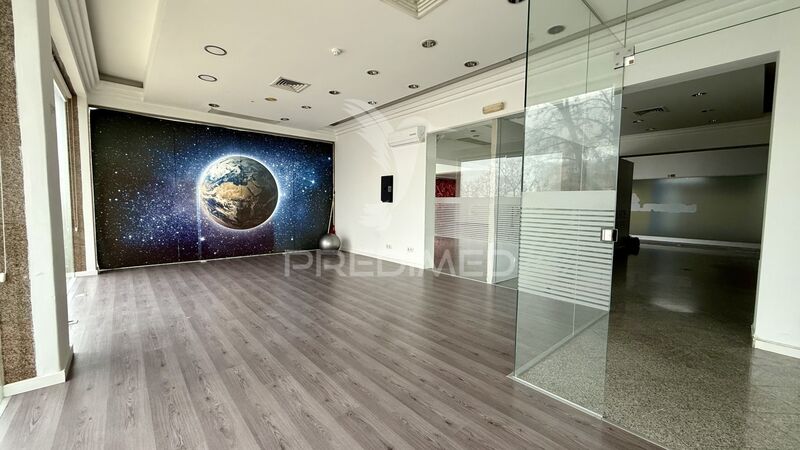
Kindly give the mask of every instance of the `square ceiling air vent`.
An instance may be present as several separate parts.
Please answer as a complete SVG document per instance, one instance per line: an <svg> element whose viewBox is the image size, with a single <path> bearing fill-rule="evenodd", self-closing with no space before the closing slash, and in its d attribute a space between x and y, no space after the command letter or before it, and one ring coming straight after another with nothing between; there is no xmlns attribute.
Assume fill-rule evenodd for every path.
<svg viewBox="0 0 800 450"><path fill-rule="evenodd" d="M444 2L446 0L382 0L383 2L388 3L400 9L413 17L419 19Z"/></svg>
<svg viewBox="0 0 800 450"><path fill-rule="evenodd" d="M291 80L283 77L279 77L269 85L271 86L292 92L299 93L311 85L309 84Z"/></svg>

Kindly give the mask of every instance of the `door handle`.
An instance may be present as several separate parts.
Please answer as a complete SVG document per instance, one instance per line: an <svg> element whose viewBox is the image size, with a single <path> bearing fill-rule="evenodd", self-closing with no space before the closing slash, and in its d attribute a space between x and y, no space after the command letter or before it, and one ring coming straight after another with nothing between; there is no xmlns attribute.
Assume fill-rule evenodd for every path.
<svg viewBox="0 0 800 450"><path fill-rule="evenodd" d="M619 235L618 229L614 228L602 228L600 234L600 240L604 242L614 242L614 243L618 241L618 233Z"/></svg>

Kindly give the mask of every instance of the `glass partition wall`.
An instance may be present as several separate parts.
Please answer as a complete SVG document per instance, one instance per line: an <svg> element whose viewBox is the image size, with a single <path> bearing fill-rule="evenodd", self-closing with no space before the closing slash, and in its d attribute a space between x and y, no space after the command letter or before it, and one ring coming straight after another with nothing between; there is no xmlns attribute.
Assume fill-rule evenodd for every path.
<svg viewBox="0 0 800 450"><path fill-rule="evenodd" d="M611 291L621 108L621 93L626 52L625 45L627 1L602 1L602 11L591 8L584 2L564 2L548 0L530 0L529 5L529 33L526 84L526 104L520 234L515 379L579 406L597 415L603 415L607 333Z"/></svg>
<svg viewBox="0 0 800 450"><path fill-rule="evenodd" d="M435 136L435 171L434 194L433 269L440 272L516 289L521 191L522 153L524 134L524 117L519 115L480 123L441 132Z"/></svg>

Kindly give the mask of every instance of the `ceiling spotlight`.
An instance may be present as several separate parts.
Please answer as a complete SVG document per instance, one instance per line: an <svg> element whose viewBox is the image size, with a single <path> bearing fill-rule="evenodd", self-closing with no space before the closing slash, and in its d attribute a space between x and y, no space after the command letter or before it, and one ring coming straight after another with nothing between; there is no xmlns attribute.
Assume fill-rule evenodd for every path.
<svg viewBox="0 0 800 450"><path fill-rule="evenodd" d="M342 54L343 52L343 50L335 47L330 50L333 56L338 56Z"/></svg>
<svg viewBox="0 0 800 450"><path fill-rule="evenodd" d="M417 84L411 84L407 86L409 87L407 88L414 89L418 89L419 87L419 85Z"/></svg>
<svg viewBox="0 0 800 450"><path fill-rule="evenodd" d="M367 104L372 105L377 105L378 102L373 100L367 102L369 103Z"/></svg>
<svg viewBox="0 0 800 450"><path fill-rule="evenodd" d="M642 123L645 121L642 119L636 119L638 120L634 120L633 123L636 124Z"/></svg>
<svg viewBox="0 0 800 450"><path fill-rule="evenodd" d="M227 55L228 51L223 48L215 45L205 45L204 50L208 53L217 56L223 56Z"/></svg>
<svg viewBox="0 0 800 450"><path fill-rule="evenodd" d="M205 74L201 74L197 76L201 80L208 82L214 82L218 81L217 77L211 75Z"/></svg>
<svg viewBox="0 0 800 450"><path fill-rule="evenodd" d="M209 103L208 106L212 108L219 108L220 106L219 104L213 103Z"/></svg>
<svg viewBox="0 0 800 450"><path fill-rule="evenodd" d="M562 33L566 28L565 26L561 25L554 25L547 30L548 34L552 35L556 35Z"/></svg>
<svg viewBox="0 0 800 450"><path fill-rule="evenodd" d="M263 100L265 100L269 102L276 102L277 100L277 98L273 97L267 97Z"/></svg>
<svg viewBox="0 0 800 450"><path fill-rule="evenodd" d="M308 110L312 109L312 107L308 105L302 105L301 108L304 109Z"/></svg>
<svg viewBox="0 0 800 450"><path fill-rule="evenodd" d="M701 113L707 113L715 111L713 108L708 108L710 109L705 109L701 110Z"/></svg>
<svg viewBox="0 0 800 450"><path fill-rule="evenodd" d="M707 92L706 92L700 91L702 92L698 92L691 95L693 97L701 97L707 95Z"/></svg>
<svg viewBox="0 0 800 450"><path fill-rule="evenodd" d="M710 124L714 124L718 123L718 120L717 119L713 119L709 121Z"/></svg>
<svg viewBox="0 0 800 450"><path fill-rule="evenodd" d="M340 91L336 90L331 90L330 89L329 94L334 95L339 95L340 93Z"/></svg>
<svg viewBox="0 0 800 450"><path fill-rule="evenodd" d="M380 72L377 70L368 70L366 73L369 75L374 76L379 74Z"/></svg>
<svg viewBox="0 0 800 450"><path fill-rule="evenodd" d="M284 121L289 121L290 119L286 117L283 117L279 120Z"/></svg>
<svg viewBox="0 0 800 450"><path fill-rule="evenodd" d="M437 41L432 39L426 39L421 42L421 46L424 48L431 48L436 46L437 45Z"/></svg>
<svg viewBox="0 0 800 450"><path fill-rule="evenodd" d="M473 60L474 61L468 61L464 63L464 66L468 68L472 68L478 66L479 64L478 62Z"/></svg>

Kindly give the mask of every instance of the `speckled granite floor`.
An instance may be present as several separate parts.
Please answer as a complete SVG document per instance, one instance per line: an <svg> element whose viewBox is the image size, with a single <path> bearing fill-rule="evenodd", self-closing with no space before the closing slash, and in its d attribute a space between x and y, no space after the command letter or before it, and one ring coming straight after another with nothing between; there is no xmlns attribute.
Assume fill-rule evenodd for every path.
<svg viewBox="0 0 800 450"><path fill-rule="evenodd" d="M604 412L607 420L672 449L717 448L800 449L800 361L752 348L749 336L753 315L758 258L754 253L650 246L643 246L641 253L615 269L614 293L606 337L606 320L601 320L519 377L593 410ZM608 355L597 354L606 345ZM605 369L605 382L599 376Z"/></svg>

